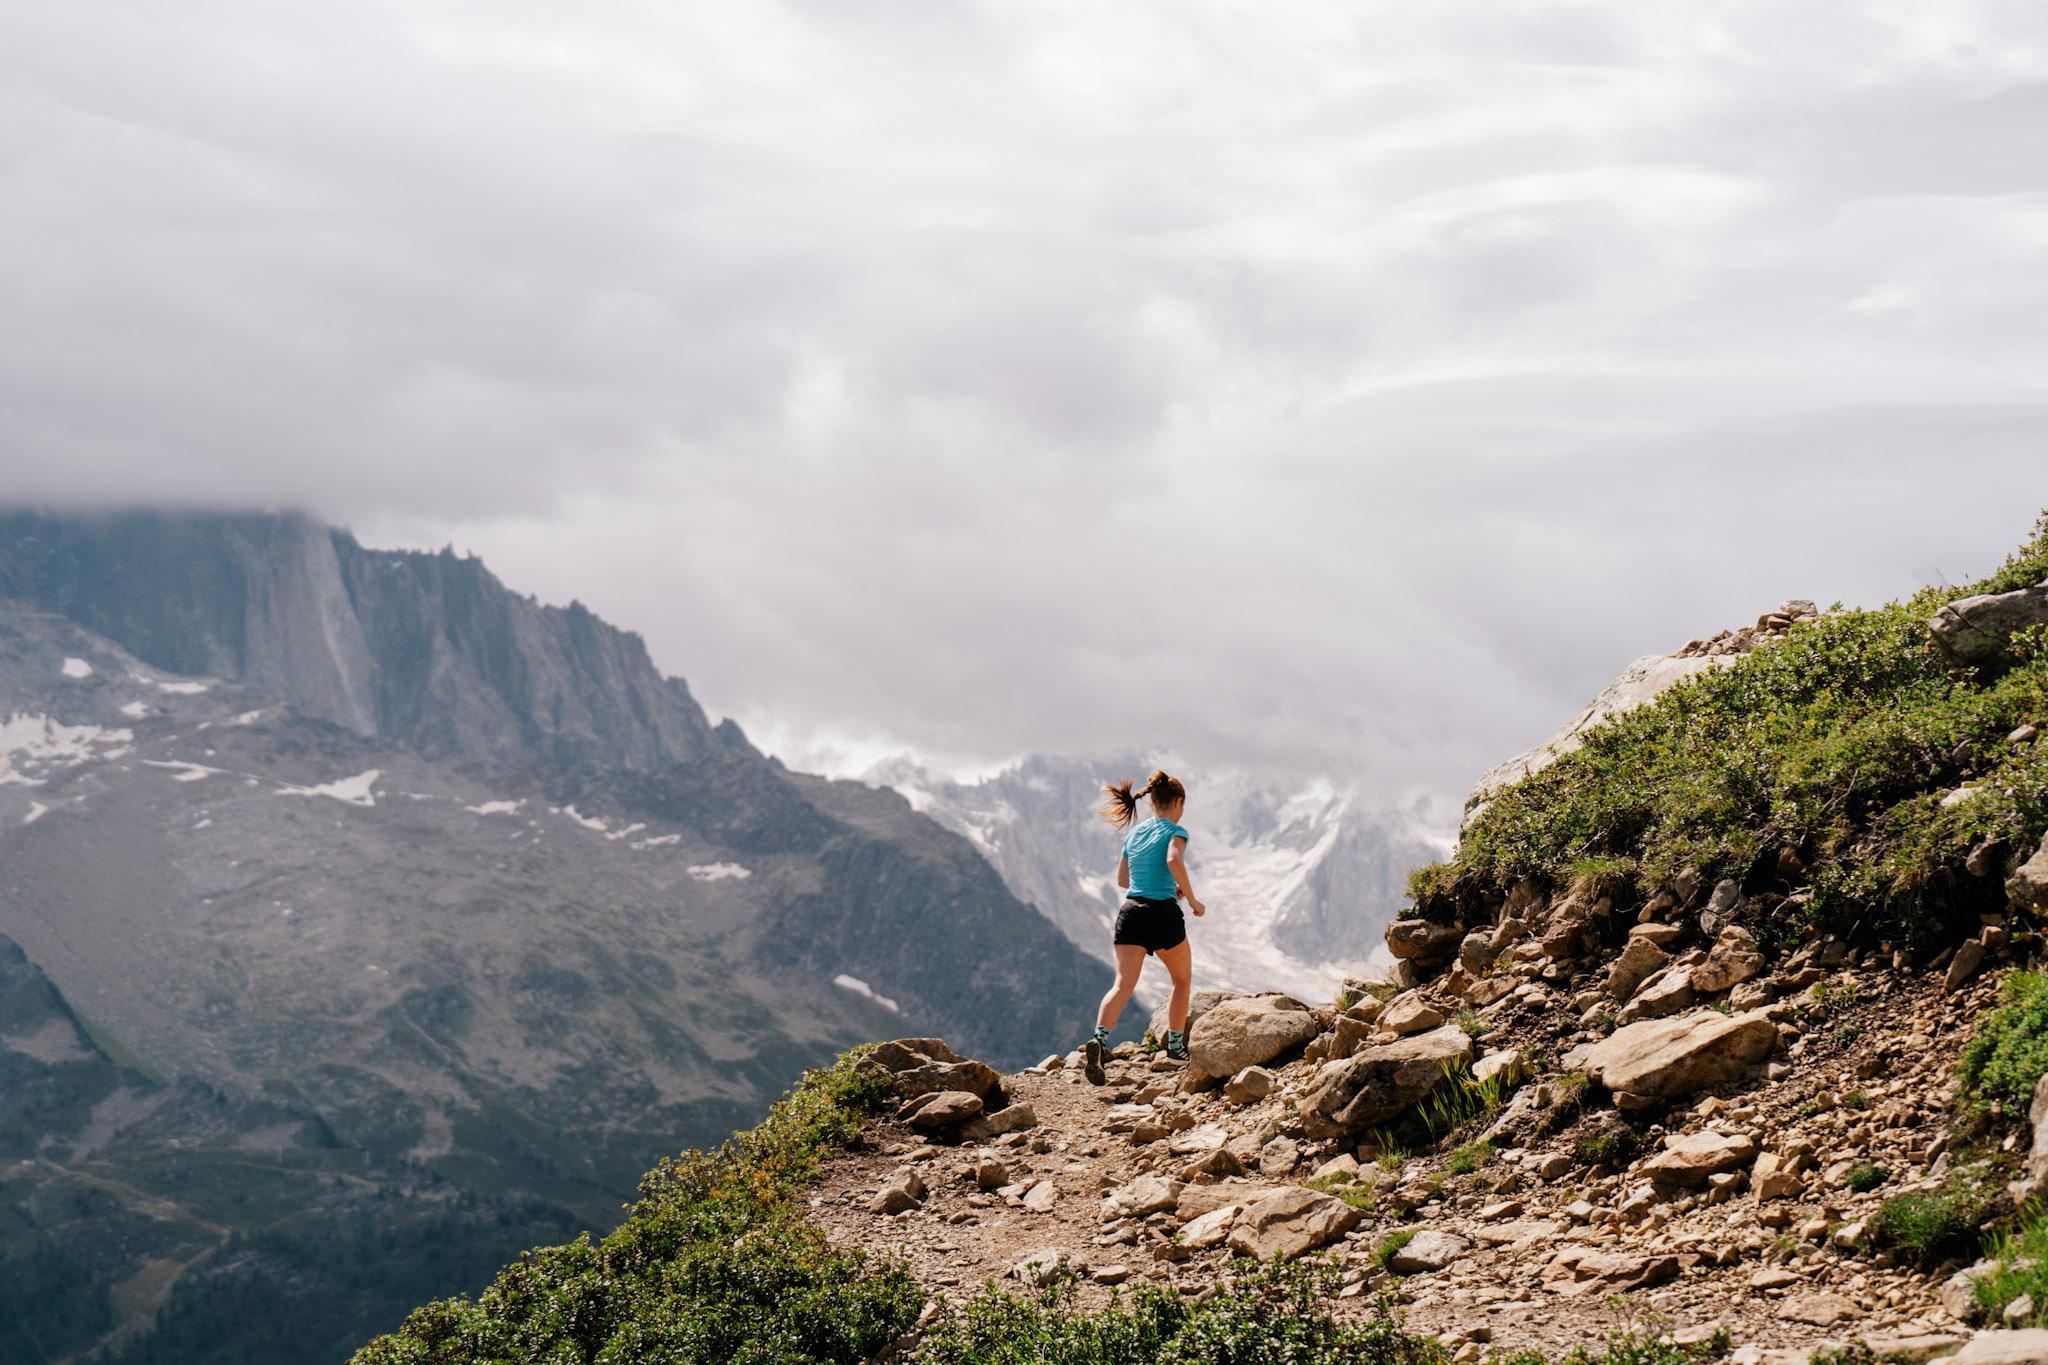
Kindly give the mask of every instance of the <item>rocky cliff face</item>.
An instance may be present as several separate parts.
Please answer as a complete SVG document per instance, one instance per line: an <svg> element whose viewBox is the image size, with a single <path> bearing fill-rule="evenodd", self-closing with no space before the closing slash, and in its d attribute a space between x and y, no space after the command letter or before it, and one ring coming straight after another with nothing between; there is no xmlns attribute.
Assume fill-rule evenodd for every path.
<svg viewBox="0 0 2048 1365"><path fill-rule="evenodd" d="M261 695L364 736L394 740L424 755L494 761L594 762L639 771L703 756L721 743L682 681L660 675L639 637L608 625L580 606L548 607L509 591L476 559L439 554L366 550L348 533L293 515L199 515L147 512L63 517L15 511L0 517L0 595L71 619L162 670L247 683Z"/></svg>
<svg viewBox="0 0 2048 1365"><path fill-rule="evenodd" d="M508 591L473 560L372 551L302 518L131 516L76 520L16 513L1 524L0 930L54 1001L26 1035L0 1022L0 1081L34 1072L39 1120L2 1133L0 1201L0 1276L40 1264L92 1265L80 1311L37 1323L54 1354L125 1342L148 1360L263 1358L267 1311L227 1313L234 1302L338 1302L333 1355L419 1295L351 1297L351 1256L382 1243L395 1275L448 1280L445 1249L460 1232L487 1266L557 1225L605 1226L654 1160L748 1124L795 1073L877 1034L943 1030L1014 1064L1079 1037L1110 974L1005 889L972 847L885 793L791 775L730 726L710 727L681 681L660 677L639 642L578 608L547 609ZM224 1248L296 1206L310 1211L289 1245L225 1259ZM76 1190L124 1190L98 1217L13 1218ZM122 1240L121 1222L154 1210L190 1231L188 1241ZM164 1288L162 1323L112 1286L145 1272ZM207 1337L196 1323L231 1316L236 1325Z"/></svg>

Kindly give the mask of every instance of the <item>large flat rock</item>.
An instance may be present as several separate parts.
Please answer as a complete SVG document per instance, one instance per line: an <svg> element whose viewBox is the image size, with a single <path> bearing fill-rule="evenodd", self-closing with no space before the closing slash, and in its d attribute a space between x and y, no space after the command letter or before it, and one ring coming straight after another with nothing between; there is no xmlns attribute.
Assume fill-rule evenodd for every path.
<svg viewBox="0 0 2048 1365"><path fill-rule="evenodd" d="M1777 1042L1776 1026L1759 1012L1729 1016L1708 1008L1667 1018L1647 1020L1625 1026L1608 1037L1573 1050L1564 1060L1566 1067L1584 1071L1613 1092L1672 1099L1734 1079L1771 1053Z"/></svg>

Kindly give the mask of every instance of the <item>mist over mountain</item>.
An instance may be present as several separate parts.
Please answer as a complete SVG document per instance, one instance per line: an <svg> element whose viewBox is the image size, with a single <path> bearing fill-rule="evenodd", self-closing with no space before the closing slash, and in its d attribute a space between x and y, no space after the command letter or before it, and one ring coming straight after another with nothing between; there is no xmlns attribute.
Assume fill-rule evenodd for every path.
<svg viewBox="0 0 2048 1365"><path fill-rule="evenodd" d="M1072 1042L1110 974L1010 892L973 846L885 791L788 772L653 667L640 640L574 605L555 609L506 589L474 558L365 549L346 533L294 515L9 513L0 517L0 1087L0 1276L34 1291L0 1358L55 1361L103 1345L124 1362L337 1357L423 1293L460 1288L525 1244L610 1222L649 1164L750 1122L799 1070L875 1036L940 1032L1016 1064Z"/></svg>
<svg viewBox="0 0 2048 1365"><path fill-rule="evenodd" d="M1448 843L1429 804L1375 805L1366 793L1321 781L1288 783L1229 768L1188 774L1191 877L1210 914L1189 921L1201 982L1233 989L1325 993L1372 957L1404 900L1406 871L1440 857ZM966 784L936 778L908 759L878 765L866 780L899 791L919 810L971 840L998 870L1012 892L1044 913L1076 944L1107 962L1118 891L1113 881L1121 835L1097 817L1103 781L1144 775L1154 764L1131 755L1094 760L1034 755L985 780ZM1162 976L1140 986L1152 996L1164 990Z"/></svg>

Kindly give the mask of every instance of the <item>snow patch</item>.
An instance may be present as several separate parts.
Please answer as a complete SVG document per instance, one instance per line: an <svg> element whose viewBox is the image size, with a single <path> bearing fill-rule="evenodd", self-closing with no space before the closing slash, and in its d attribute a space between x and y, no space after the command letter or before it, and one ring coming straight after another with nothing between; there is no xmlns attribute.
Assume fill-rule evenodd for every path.
<svg viewBox="0 0 2048 1365"><path fill-rule="evenodd" d="M212 775L232 775L226 770L183 760L141 760L144 766L172 770L176 773L173 780L180 782L196 782Z"/></svg>
<svg viewBox="0 0 2048 1365"><path fill-rule="evenodd" d="M894 1013L901 1013L900 1007L895 1000L878 994L865 981L843 973L833 976L832 984L868 999Z"/></svg>
<svg viewBox="0 0 2048 1365"><path fill-rule="evenodd" d="M146 703L139 701L131 701L119 706L120 713L126 717L133 719L140 719L145 717L150 713L150 708Z"/></svg>
<svg viewBox="0 0 2048 1365"><path fill-rule="evenodd" d="M666 834L633 841L628 847L635 850L644 850L657 847L673 846L680 843L682 836L678 834Z"/></svg>
<svg viewBox="0 0 2048 1365"><path fill-rule="evenodd" d="M195 831L204 829L210 827L213 823L212 817L204 817L191 826L191 829Z"/></svg>
<svg viewBox="0 0 2048 1365"><path fill-rule="evenodd" d="M730 879L743 880L752 876L751 870L737 863L720 862L711 864L693 865L687 868L688 875L697 880L704 882L713 882Z"/></svg>
<svg viewBox="0 0 2048 1365"><path fill-rule="evenodd" d="M26 770L74 767L97 758L115 757L134 736L128 729L109 729L91 725L69 726L40 714L11 714L0 726L0 785L40 785L47 773L39 776Z"/></svg>
<svg viewBox="0 0 2048 1365"><path fill-rule="evenodd" d="M325 797L360 807L372 807L376 804L372 786L381 776L381 769L372 769L365 772L331 782L312 786L284 786L278 794L313 797Z"/></svg>
<svg viewBox="0 0 2048 1365"><path fill-rule="evenodd" d="M520 810L524 803L523 799L516 800L500 800L488 801L475 805L464 806L465 811L480 815L513 814Z"/></svg>
<svg viewBox="0 0 2048 1365"><path fill-rule="evenodd" d="M260 720L265 713L264 709L258 709L239 713L233 717L226 723L237 726L249 726ZM205 690L202 685L201 690Z"/></svg>
<svg viewBox="0 0 2048 1365"><path fill-rule="evenodd" d="M62 661L61 670L63 676L70 679L83 679L91 676L95 671L90 663L81 658L67 657Z"/></svg>
<svg viewBox="0 0 2048 1365"><path fill-rule="evenodd" d="M645 822L637 822L620 830L607 832L605 836L608 841L617 841L628 837L646 828Z"/></svg>
<svg viewBox="0 0 2048 1365"><path fill-rule="evenodd" d="M155 684L161 692L179 695L193 695L202 694L210 690L210 684L193 681L157 681Z"/></svg>
<svg viewBox="0 0 2048 1365"><path fill-rule="evenodd" d="M32 802L29 810L22 820L22 824L26 825L34 823L47 813L50 808L41 802Z"/></svg>
<svg viewBox="0 0 2048 1365"><path fill-rule="evenodd" d="M550 808L554 813L563 815L585 828L600 833L606 832L608 828L607 821L601 817L587 817L578 812L573 804L558 808Z"/></svg>

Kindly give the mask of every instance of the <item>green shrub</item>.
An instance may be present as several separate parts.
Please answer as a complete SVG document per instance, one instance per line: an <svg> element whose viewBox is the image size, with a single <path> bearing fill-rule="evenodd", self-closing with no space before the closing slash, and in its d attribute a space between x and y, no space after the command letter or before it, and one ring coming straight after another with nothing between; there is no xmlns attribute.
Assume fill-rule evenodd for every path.
<svg viewBox="0 0 2048 1365"><path fill-rule="evenodd" d="M1433 1140L1442 1138L1476 1119L1491 1115L1503 1105L1508 1088L1497 1075L1481 1081L1474 1078L1467 1063L1457 1062L1445 1068L1442 1081L1415 1107L1415 1117Z"/></svg>
<svg viewBox="0 0 2048 1365"><path fill-rule="evenodd" d="M1865 1160L1854 1165L1843 1175L1843 1184L1856 1193L1866 1193L1880 1187L1889 1177L1888 1169Z"/></svg>
<svg viewBox="0 0 2048 1365"><path fill-rule="evenodd" d="M1885 1202L1870 1223L1874 1245L1895 1251L1901 1258L1927 1268L1974 1253L1993 1208L1993 1201L1981 1182L1970 1176L1958 1175L1940 1190L1901 1194Z"/></svg>
<svg viewBox="0 0 2048 1365"><path fill-rule="evenodd" d="M1108 1307L1090 1312L1076 1306L1072 1276L1061 1277L1031 1298L989 1288L944 1313L914 1358L921 1365L1117 1365L1140 1361L1172 1365L1332 1365L1355 1361L1373 1365L1443 1365L1448 1357L1434 1340L1409 1334L1384 1308L1365 1324L1337 1324L1326 1307L1340 1286L1338 1272L1326 1263L1254 1266L1229 1277L1216 1295L1198 1305L1168 1290L1149 1287L1113 1295Z"/></svg>
<svg viewBox="0 0 2048 1365"><path fill-rule="evenodd" d="M1478 1141L1461 1147L1452 1153L1446 1164L1446 1173L1455 1176L1469 1175L1479 1169L1493 1154L1493 1148L1490 1142Z"/></svg>
<svg viewBox="0 0 2048 1365"><path fill-rule="evenodd" d="M1719 1328L1706 1342L1688 1345L1674 1342L1656 1326L1617 1333L1598 1349L1576 1347L1557 1365L1700 1365L1727 1355L1732 1343L1728 1330ZM1541 1351L1526 1350L1495 1359L1499 1365L1553 1365Z"/></svg>
<svg viewBox="0 0 2048 1365"><path fill-rule="evenodd" d="M1981 1106L1997 1103L2008 1114L2025 1115L2040 1077L2048 1072L2048 974L2033 971L2011 972L2003 982L2001 1006L1983 1020L1961 1056L1960 1078Z"/></svg>
<svg viewBox="0 0 2048 1365"><path fill-rule="evenodd" d="M1587 1166L1604 1166L1614 1170L1620 1170L1632 1162L1641 1150L1641 1137L1636 1131L1624 1125L1616 1124L1581 1137L1575 1145L1575 1152L1579 1161Z"/></svg>
<svg viewBox="0 0 2048 1365"><path fill-rule="evenodd" d="M759 1125L712 1154L694 1151L663 1162L642 1180L639 1201L624 1224L597 1244L587 1238L529 1252L473 1301L451 1298L415 1310L396 1333L376 1339L354 1356L354 1365L478 1365L499 1361L732 1360L758 1365L867 1361L904 1331L917 1315L924 1296L901 1266L877 1266L859 1253L835 1249L803 1218L791 1195L815 1174L824 1151L854 1138L886 1094L887 1081L858 1070L853 1052L829 1070L811 1072Z"/></svg>
<svg viewBox="0 0 2048 1365"><path fill-rule="evenodd" d="M2048 1325L2048 1217L2037 1211L2010 1233L2000 1238L1988 1253L1998 1264L1993 1272L1975 1283L1976 1300L1991 1322L2001 1322L2007 1306L2025 1294L2036 1306L2034 1312L2012 1325L2034 1327Z"/></svg>
<svg viewBox="0 0 2048 1365"><path fill-rule="evenodd" d="M1476 920L1524 878L1554 889L1589 871L1619 905L1635 903L1691 866L1707 880L1733 876L1758 892L1776 887L1778 850L1801 850L1812 895L1773 902L1750 922L1767 948L1781 948L1821 930L1919 948L1952 938L2004 902L1999 877L1971 877L1962 866L1970 850L1990 835L2027 848L2048 828L2048 745L2008 746L2004 734L2048 710L2048 653L2038 640L2016 642L2017 663L1996 677L1953 672L1927 641L1925 621L1944 601L2039 573L2048 561L2048 516L2032 540L1988 580L1965 588L1930 588L1908 601L1868 610L1842 611L1794 626L1788 637L1683 683L1585 733L1583 747L1495 796L1462 834L1454 860L1417 871L1409 880L1417 914L1442 922ZM1945 807L1941 797L1967 781L1981 789L1973 799Z"/></svg>

